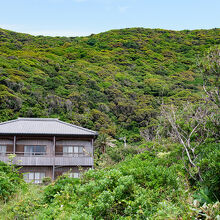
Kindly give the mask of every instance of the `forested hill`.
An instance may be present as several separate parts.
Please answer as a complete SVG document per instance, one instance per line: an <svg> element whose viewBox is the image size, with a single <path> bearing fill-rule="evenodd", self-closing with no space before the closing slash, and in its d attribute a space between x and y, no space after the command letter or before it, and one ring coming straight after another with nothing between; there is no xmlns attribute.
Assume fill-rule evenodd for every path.
<svg viewBox="0 0 220 220"><path fill-rule="evenodd" d="M199 100L202 82L202 78L197 70L196 61L209 47L220 43L220 29L185 31L172 31L157 29L133 28L129 29L114 30L86 37L55 37L33 36L0 29L0 122L19 117L55 117L99 131L104 132L114 137L124 134L129 136L130 141L140 141L140 131L154 123L154 119L159 112L158 108L162 101L177 103L188 99L194 101Z"/></svg>

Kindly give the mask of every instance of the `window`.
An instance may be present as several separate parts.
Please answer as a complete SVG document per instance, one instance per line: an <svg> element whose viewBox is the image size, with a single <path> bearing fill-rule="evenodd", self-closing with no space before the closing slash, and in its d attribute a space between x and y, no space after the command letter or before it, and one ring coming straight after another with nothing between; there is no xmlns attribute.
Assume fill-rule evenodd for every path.
<svg viewBox="0 0 220 220"><path fill-rule="evenodd" d="M80 176L80 174L75 172L73 173L69 173L69 177L74 178L79 178Z"/></svg>
<svg viewBox="0 0 220 220"><path fill-rule="evenodd" d="M24 146L24 155L28 156L32 155L36 155L38 156L42 155L46 155L46 146L42 146L34 145L32 146Z"/></svg>
<svg viewBox="0 0 220 220"><path fill-rule="evenodd" d="M63 155L68 156L75 156L73 157L83 156L84 152L84 147L82 146L64 146L63 149Z"/></svg>
<svg viewBox="0 0 220 220"><path fill-rule="evenodd" d="M45 173L43 172L31 172L29 173L25 173L24 176L25 181L28 183L32 182L38 184L42 183L42 179L45 177Z"/></svg>
<svg viewBox="0 0 220 220"><path fill-rule="evenodd" d="M0 155L5 155L6 153L7 146L1 145L0 146Z"/></svg>

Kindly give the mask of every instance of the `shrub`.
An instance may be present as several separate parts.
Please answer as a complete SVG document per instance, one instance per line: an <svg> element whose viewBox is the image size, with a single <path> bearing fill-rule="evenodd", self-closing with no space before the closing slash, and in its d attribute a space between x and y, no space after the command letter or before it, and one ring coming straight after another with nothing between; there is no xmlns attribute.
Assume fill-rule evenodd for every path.
<svg viewBox="0 0 220 220"><path fill-rule="evenodd" d="M182 204L188 194L184 192L183 178L178 174L175 166L167 167L160 165L162 159L154 157L149 160L145 160L146 156L141 158L139 155L118 164L111 168L107 168L99 170L90 170L84 174L82 179L75 180L66 176L62 176L54 183L46 187L44 194L44 200L46 204L50 204L48 209L42 209L41 216L46 219L50 217L60 219L65 219L65 216L87 216L88 219L118 219L122 217L145 219L150 216L154 216L158 208L163 211L164 207L162 202L166 201L169 205L169 216L179 217L187 208L187 204ZM171 208L175 208L175 213L171 213ZM149 159L152 156L148 155Z"/></svg>
<svg viewBox="0 0 220 220"><path fill-rule="evenodd" d="M49 185L45 188L44 195L44 201L47 203L51 203L57 194L61 193L64 189L70 185L72 186L77 183L79 182L79 180L74 178L68 177L68 175L61 175L63 176L59 176L55 183L53 183Z"/></svg>
<svg viewBox="0 0 220 220"><path fill-rule="evenodd" d="M49 177L44 177L42 181L43 185L49 185L52 181L53 180Z"/></svg>
<svg viewBox="0 0 220 220"><path fill-rule="evenodd" d="M9 165L4 163L0 161L0 200L7 201L19 188L24 187L25 187L25 182L24 182L22 174L19 173L17 168L13 165Z"/></svg>
<svg viewBox="0 0 220 220"><path fill-rule="evenodd" d="M217 143L207 143L209 144L202 145L199 150L200 152L198 155L198 160L202 175L203 179L203 181L198 183L197 185L203 189L199 189L197 193L197 196L201 198L199 202L206 203L204 202L209 203L215 201L219 201L220 199L220 165L219 161L220 155L220 145Z"/></svg>

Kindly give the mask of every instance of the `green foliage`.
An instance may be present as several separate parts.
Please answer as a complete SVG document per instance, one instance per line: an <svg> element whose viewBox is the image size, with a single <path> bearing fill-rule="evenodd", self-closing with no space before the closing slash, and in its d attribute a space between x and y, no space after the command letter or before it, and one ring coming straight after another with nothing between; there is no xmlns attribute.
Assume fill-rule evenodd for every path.
<svg viewBox="0 0 220 220"><path fill-rule="evenodd" d="M219 214L219 203L212 204L209 189L201 188L199 184L197 186L197 192L193 194L194 201L191 196L192 192L181 160L179 160L180 149L173 145L170 152L157 152L163 148L158 146L151 151L152 146L148 143L148 151L129 158L111 167L95 170L90 170L84 174L80 179L71 178L66 175L60 177L53 183L45 187L29 185L27 189L20 191L14 200L8 202L0 212L0 217L6 215L8 219L64 219L68 218L77 219L144 219L176 219L181 218L186 219L197 218L204 216L214 219ZM219 169L218 162L213 159L215 166L212 161L209 165L215 168L214 172L207 166L207 178L213 179L208 173L212 174ZM204 153L215 151L219 151L215 146L208 146L204 149ZM207 158L212 157L209 154Z"/></svg>
<svg viewBox="0 0 220 220"><path fill-rule="evenodd" d="M43 205L42 201L42 197L43 189L41 185L41 187L38 185L30 184L26 186L28 187L23 188L23 187L19 188L15 196L12 198L6 203L2 204L0 202L0 208L1 206L0 213L0 219L8 220L15 219L21 220L26 219L32 219L33 215L37 214L37 213L42 206Z"/></svg>
<svg viewBox="0 0 220 220"><path fill-rule="evenodd" d="M43 185L49 185L52 181L53 180L49 177L44 177L42 181Z"/></svg>
<svg viewBox="0 0 220 220"><path fill-rule="evenodd" d="M203 87L206 93L206 94L213 103L215 103L220 109L220 96L219 92L220 88L220 47L219 45L215 45L217 46L212 47L206 52L205 56L201 59L199 64L200 70L202 74L204 83L203 82Z"/></svg>
<svg viewBox="0 0 220 220"><path fill-rule="evenodd" d="M86 37L78 37L74 38L33 36L0 29L0 122L21 116L30 117L58 117L63 120L99 131L100 135L95 144L96 150L95 164L98 170L90 170L79 179L74 179L64 175L48 186L29 186L25 189L23 181L14 166L0 165L0 200L5 201L9 200L0 211L0 218L5 219L123 219L182 219L217 218L220 207L217 201L220 197L219 136L219 58L220 30L172 31L157 29L132 28L112 31ZM166 120L173 118L187 146L184 151L175 134L174 129ZM165 118L161 114L161 103L174 107L165 111L171 117ZM201 72L196 69L197 57L205 52L205 57L200 64ZM202 86L205 81L207 99L202 98ZM118 139L126 136L127 146L125 146ZM193 163L189 163L189 159L185 153L188 148ZM169 114L174 110L175 117ZM200 181L196 181L201 173ZM44 180L48 185L49 179ZM191 102L190 108L186 107Z"/></svg>
<svg viewBox="0 0 220 220"><path fill-rule="evenodd" d="M201 195L201 199L196 199L198 200L202 203L209 203L217 200L218 202L220 199L220 144L218 143L212 143L212 142L201 146L199 150L198 159L199 164L201 171L203 175L203 182L199 183L199 185L203 188L199 189L198 195Z"/></svg>
<svg viewBox="0 0 220 220"><path fill-rule="evenodd" d="M44 194L44 201L48 203L52 202L56 195L64 190L65 190L66 187L69 187L69 185L73 186L75 184L80 180L68 177L68 175L64 175L57 178L59 179L56 180L56 184L54 183L46 187Z"/></svg>
<svg viewBox="0 0 220 220"><path fill-rule="evenodd" d="M173 216L176 218L187 214L188 206L182 202L186 199L187 194L184 190L184 179L179 168L177 173L177 166L171 165L167 166L161 165L165 159L161 159L146 152L145 153L120 163L111 168L96 170L89 170L81 179L77 180L70 178L66 175L61 177L55 182L45 188L43 203L39 211L37 206L32 208L38 209L38 214L37 219L64 219L67 217L81 219L104 219L102 218L113 219L127 218L136 219L145 219L148 217L152 218L163 211L165 217ZM169 204L170 211L164 210L164 203Z"/></svg>
<svg viewBox="0 0 220 220"><path fill-rule="evenodd" d="M23 177L20 173L19 175L18 169L13 165L10 165L6 164L1 161L0 162L0 200L6 201L10 199L13 194L21 187L25 187L25 183L24 182Z"/></svg>
<svg viewBox="0 0 220 220"><path fill-rule="evenodd" d="M159 106L162 98L173 102L191 99L196 102L199 98L198 94L201 89L201 75L195 71L196 57L210 47L220 43L219 36L219 29L190 31L170 31L155 29L132 28L130 29L115 30L87 37L80 37L74 38L33 36L0 29L0 40L1 44L0 55L0 121L13 119L19 116L30 117L59 117L66 121L70 122L103 132L117 139L122 134L129 134L128 142L139 142L141 138L138 129L146 127L153 122L159 113Z"/></svg>

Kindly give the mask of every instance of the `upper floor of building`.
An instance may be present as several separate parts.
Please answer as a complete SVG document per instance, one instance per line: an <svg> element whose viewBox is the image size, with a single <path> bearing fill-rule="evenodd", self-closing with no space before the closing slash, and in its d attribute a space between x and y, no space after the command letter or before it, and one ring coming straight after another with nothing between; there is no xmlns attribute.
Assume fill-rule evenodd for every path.
<svg viewBox="0 0 220 220"><path fill-rule="evenodd" d="M7 162L8 160L8 155L12 154L16 155L14 160L17 164L25 166L35 166L68 165L89 166L93 164L93 143L98 134L94 131L63 122L57 119L29 119L19 119L2 123L0 123L0 160Z"/></svg>

